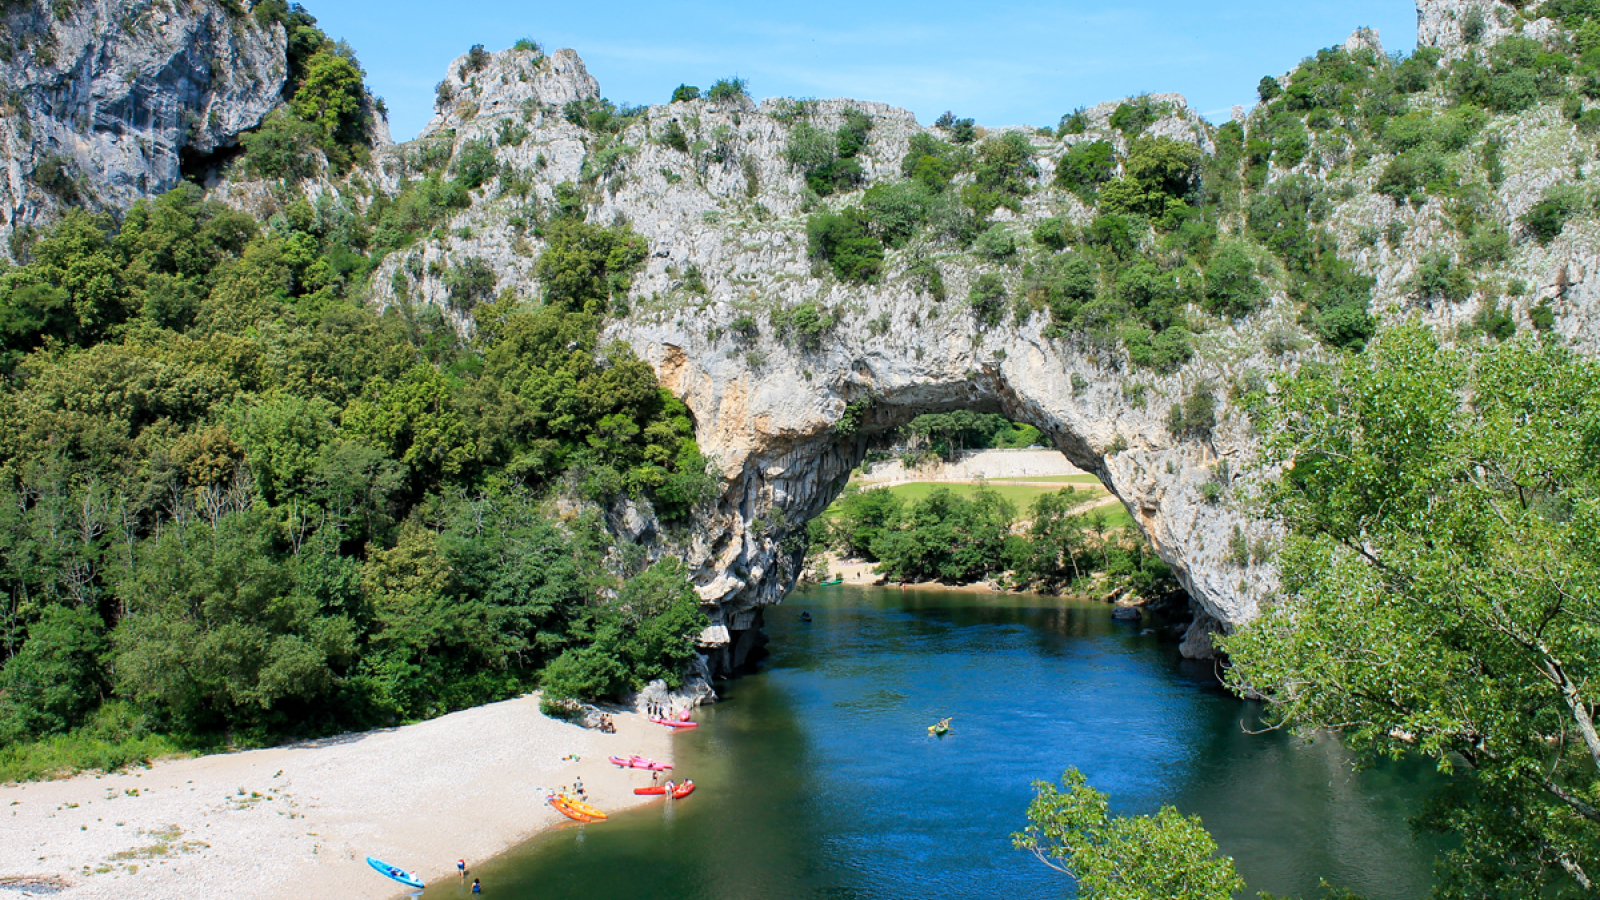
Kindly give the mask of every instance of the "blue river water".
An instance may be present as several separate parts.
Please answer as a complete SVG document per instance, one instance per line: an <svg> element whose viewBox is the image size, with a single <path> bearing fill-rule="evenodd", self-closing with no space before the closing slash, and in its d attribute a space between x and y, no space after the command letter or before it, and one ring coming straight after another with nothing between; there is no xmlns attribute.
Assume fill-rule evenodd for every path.
<svg viewBox="0 0 1600 900"><path fill-rule="evenodd" d="M605 822L559 828L474 869L495 899L632 898L647 900L918 900L931 897L983 898L1070 897L1072 881L1011 846L1010 834L1023 828L1033 780L1056 780L1069 765L1080 768L1120 813L1148 813L1165 804L1201 818L1254 891L1319 897L1321 880L1376 900L1423 897L1431 886L1434 845L1414 839L1406 822L1438 775L1420 761L1357 771L1336 740L1259 732L1259 707L1219 689L1211 665L1179 659L1172 643L1111 619L1106 605L1038 596L830 587L793 595L767 617L773 652L757 673L722 685L722 702L696 712L701 728L675 736L676 772L698 784L692 797L618 814ZM925 729L943 717L952 717L952 734L936 740ZM462 895L464 887L451 883L430 888L425 898Z"/></svg>

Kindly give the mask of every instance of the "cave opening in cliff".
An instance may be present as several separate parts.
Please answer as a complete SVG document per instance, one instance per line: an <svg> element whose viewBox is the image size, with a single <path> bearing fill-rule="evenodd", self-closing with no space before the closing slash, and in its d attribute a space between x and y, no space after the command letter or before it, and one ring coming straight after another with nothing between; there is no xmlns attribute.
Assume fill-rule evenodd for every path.
<svg viewBox="0 0 1600 900"><path fill-rule="evenodd" d="M241 157L245 151L244 146L235 144L218 147L208 152L199 150L190 146L185 146L179 149L180 174L183 179L208 189L220 183L222 173L230 163Z"/></svg>

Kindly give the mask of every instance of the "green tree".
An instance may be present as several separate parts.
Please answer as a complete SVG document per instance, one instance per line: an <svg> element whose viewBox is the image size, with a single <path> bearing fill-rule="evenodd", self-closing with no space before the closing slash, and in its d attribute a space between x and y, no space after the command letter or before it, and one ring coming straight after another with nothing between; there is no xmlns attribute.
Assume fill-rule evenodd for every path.
<svg viewBox="0 0 1600 900"><path fill-rule="evenodd" d="M1217 857L1217 846L1197 816L1185 816L1165 805L1154 815L1112 816L1107 795L1089 786L1084 775L1074 768L1062 774L1062 789L1044 781L1034 782L1035 797L1028 807L1029 827L1013 835L1014 846L1031 852L1049 867L1071 874L1077 883L1076 896L1084 900L1229 900L1245 886L1229 857Z"/></svg>
<svg viewBox="0 0 1600 900"><path fill-rule="evenodd" d="M1597 636L1595 598L1600 596L1600 488L1593 455L1600 429L1600 367L1565 350L1524 339L1460 351L1441 347L1423 327L1409 326L1384 332L1364 354L1287 379L1260 414L1273 460L1291 465L1267 493L1271 509L1290 529L1278 558L1286 599L1223 644L1233 661L1228 681L1271 697L1273 718L1286 726L1335 729L1360 752L1394 756L1419 752L1462 774L1431 806L1421 822L1460 841L1442 868L1439 896L1587 896L1600 853L1600 741L1593 720Z"/></svg>

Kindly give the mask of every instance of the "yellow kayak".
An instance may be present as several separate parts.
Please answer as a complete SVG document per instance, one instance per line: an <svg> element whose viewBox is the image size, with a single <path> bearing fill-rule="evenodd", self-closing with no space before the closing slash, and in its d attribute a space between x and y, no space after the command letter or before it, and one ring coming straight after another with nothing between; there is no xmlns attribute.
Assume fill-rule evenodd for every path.
<svg viewBox="0 0 1600 900"><path fill-rule="evenodd" d="M571 798L564 798L567 805L576 811L584 815L597 819L604 819L608 818L607 814L588 804Z"/></svg>
<svg viewBox="0 0 1600 900"><path fill-rule="evenodd" d="M561 797L551 796L548 801L551 806L570 818L582 822L588 822L594 818L573 808L569 805L571 801Z"/></svg>

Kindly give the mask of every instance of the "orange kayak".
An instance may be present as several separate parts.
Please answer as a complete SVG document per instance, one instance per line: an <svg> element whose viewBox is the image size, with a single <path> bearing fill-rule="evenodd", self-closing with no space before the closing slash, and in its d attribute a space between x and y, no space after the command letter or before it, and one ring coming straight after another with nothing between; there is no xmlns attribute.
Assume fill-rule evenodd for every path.
<svg viewBox="0 0 1600 900"><path fill-rule="evenodd" d="M673 799L682 799L686 797L694 791L695 787L693 781L688 781L683 784L676 787L673 793Z"/></svg>
<svg viewBox="0 0 1600 900"><path fill-rule="evenodd" d="M548 801L552 807L573 819L582 822L587 822L591 821L593 817L587 815L571 807L566 799L555 796L551 796Z"/></svg>
<svg viewBox="0 0 1600 900"><path fill-rule="evenodd" d="M567 805L581 814L582 814L594 819L604 819L609 818L607 814L595 807L579 800L568 798L564 798Z"/></svg>

